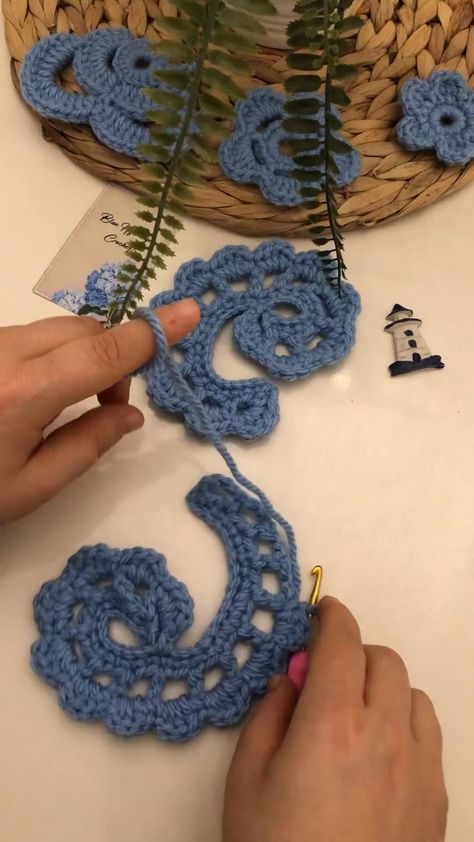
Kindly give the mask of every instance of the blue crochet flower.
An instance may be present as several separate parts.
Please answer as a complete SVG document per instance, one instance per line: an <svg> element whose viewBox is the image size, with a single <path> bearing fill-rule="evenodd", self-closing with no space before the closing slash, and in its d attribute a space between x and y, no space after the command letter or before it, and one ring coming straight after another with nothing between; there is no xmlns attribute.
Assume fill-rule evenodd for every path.
<svg viewBox="0 0 474 842"><path fill-rule="evenodd" d="M154 72L171 67L165 59L152 53L148 40L134 38L127 29L111 27L97 30L84 36L60 33L43 38L28 51L23 62L20 75L21 88L24 99L43 116L74 123L88 124L99 140L114 150L143 159L143 154L137 152L137 146L149 144L151 140L148 125L148 112L155 107L143 91L142 87L153 87L171 90L169 86L157 79ZM59 73L71 65L74 75L83 89L83 93L65 91L58 83ZM193 68L187 64L172 67L191 73Z"/></svg>
<svg viewBox="0 0 474 842"><path fill-rule="evenodd" d="M275 205L294 206L304 201L299 192L300 184L290 173L295 168L292 159L281 151L282 142L299 136L285 131L281 125L285 117L285 97L269 88L256 88L249 93L246 99L237 104L233 134L221 144L219 151L220 164L225 174L238 183L256 183L266 199ZM335 179L338 185L348 184L358 175L360 168L360 154L354 149L349 155L335 155L338 169ZM324 127L314 136L314 148L310 154L320 155L324 141ZM316 190L321 187L322 179L319 174L311 184ZM323 103L323 98L311 93L297 96L317 98Z"/></svg>
<svg viewBox="0 0 474 842"><path fill-rule="evenodd" d="M201 320L196 329L176 346L182 354L181 373L205 406L215 429L221 435L235 435L254 440L271 432L279 419L278 390L275 384L260 377L242 380L226 380L217 374L213 366L214 344L225 325L233 318L233 335L236 346L243 354L256 362L271 376L291 381L302 378L321 367L336 363L349 353L355 340L355 322L360 309L360 296L350 284L343 284L341 293L329 284L324 273L322 260L316 251L296 253L291 244L280 240L263 242L253 251L243 246L227 246L216 252L210 260L195 259L182 265L175 276L174 289L155 296L150 303L153 307L190 297L197 299L201 309ZM188 428L199 434L191 407L166 370L154 368L148 375L147 392L157 406L183 416Z"/></svg>
<svg viewBox="0 0 474 842"><path fill-rule="evenodd" d="M304 605L299 600L300 579L297 563L263 503L245 493L234 481L217 475L203 478L187 497L189 509L217 532L225 545L229 570L229 581L221 607L199 641L191 646L180 645L180 638L193 622L193 602L185 586L168 573L165 558L150 548L113 549L101 544L80 549L68 562L60 577L44 584L34 601L34 615L40 636L32 648L32 666L37 673L57 689L61 706L76 720L102 720L110 731L126 737L153 731L165 740L188 740L209 723L220 727L237 723L244 717L255 694L264 693L270 675L285 669L289 653L302 648L310 628ZM271 631L262 631L253 620L256 611L270 612L274 621ZM167 698L168 683L184 682L182 696ZM268 591L264 575L270 573L278 579L278 593ZM132 633L135 642L120 642L117 623ZM248 646L248 660L243 664L238 661L239 643ZM209 687L209 677L217 677L217 683Z"/></svg>
<svg viewBox="0 0 474 842"><path fill-rule="evenodd" d="M407 82L401 90L400 97L404 116L397 125L397 133L399 142L410 150L433 149L440 161L448 165L465 164L474 156L474 90L470 89L462 76L458 73L446 71L433 72L426 80L416 78Z"/></svg>

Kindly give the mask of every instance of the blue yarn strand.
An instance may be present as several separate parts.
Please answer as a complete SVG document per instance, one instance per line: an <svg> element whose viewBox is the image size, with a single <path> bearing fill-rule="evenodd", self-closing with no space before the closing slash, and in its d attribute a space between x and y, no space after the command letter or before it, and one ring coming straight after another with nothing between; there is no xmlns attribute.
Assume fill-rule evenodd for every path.
<svg viewBox="0 0 474 842"><path fill-rule="evenodd" d="M186 399L194 412L193 426L198 433L211 442L224 461L236 482L259 499L270 517L282 527L286 536L292 561L296 561L297 555L297 548L294 530L286 520L273 506L263 491L240 471L233 457L225 445L220 435L215 429L203 404L193 391L180 372L171 355L165 333L159 320L151 309L142 307L135 310L133 318L141 318L146 320L152 328L157 348L157 353L151 362L141 369L139 373L148 373L153 367L165 368L177 388Z"/></svg>

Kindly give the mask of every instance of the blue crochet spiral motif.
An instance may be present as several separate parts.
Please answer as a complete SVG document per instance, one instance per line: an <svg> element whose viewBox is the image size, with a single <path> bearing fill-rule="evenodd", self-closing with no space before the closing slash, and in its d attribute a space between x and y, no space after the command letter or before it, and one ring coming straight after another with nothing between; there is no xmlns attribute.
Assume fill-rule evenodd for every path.
<svg viewBox="0 0 474 842"><path fill-rule="evenodd" d="M222 435L236 435L250 440L269 434L279 420L278 390L276 385L263 379L225 380L215 372L212 361L214 345L225 324L233 319L233 335L236 346L244 355L261 365L271 376L291 381L302 378L321 367L336 363L349 353L355 341L355 322L360 309L360 296L350 284L344 283L341 294L326 281L318 253L314 251L296 253L291 244L278 240L263 242L253 252L244 246L227 246L216 252L210 260L195 259L181 266L175 277L173 290L161 293L152 299L153 307L190 297L197 299L201 309L201 321L195 331L176 346L183 355L179 370L204 405L215 429ZM147 393L158 407L183 416L188 428L198 433L188 402L165 370L154 368L148 375ZM283 346L289 354L279 354L279 346ZM293 315L285 313L288 306ZM207 302L209 295L215 298Z"/></svg>
<svg viewBox="0 0 474 842"><path fill-rule="evenodd" d="M474 157L474 90L470 89L461 74L447 71L433 72L427 79L416 78L408 81L401 89L400 98L404 116L397 125L397 134L400 143L411 150L433 149L439 160L448 165L465 164Z"/></svg>
<svg viewBox="0 0 474 842"><path fill-rule="evenodd" d="M286 132L281 124L286 117L284 96L268 88L255 88L248 94L246 99L237 103L233 134L221 144L219 151L220 164L225 174L236 182L257 184L265 198L275 205L292 206L300 204L304 201L300 194L301 183L291 176L291 172L294 168L294 161L280 150L283 142L301 136ZM360 168L360 154L354 149L349 155L335 155L338 171L334 178L338 185L347 185L358 175ZM304 154L320 155L323 150L324 140L324 123L318 133L313 135L314 148ZM317 175L311 184L317 191L322 185L322 169L319 165ZM296 95L290 99L310 97L319 100L323 107L323 98L313 93ZM323 117L322 113L318 115L320 122ZM312 168L304 167L310 173Z"/></svg>
<svg viewBox="0 0 474 842"><path fill-rule="evenodd" d="M40 636L32 648L32 665L36 672L58 689L60 705L76 719L103 721L109 730L126 737L153 731L164 739L179 741L190 739L205 725L226 726L242 720L254 695L265 691L269 676L285 668L288 654L301 648L309 633L308 609L299 601L300 583L293 530L273 508L263 493L242 475L214 429L203 406L185 382L165 348L164 334L153 312L140 312L151 322L161 353L147 368L166 368L177 386L187 395L202 435L206 436L222 455L236 481L216 475L203 478L187 497L189 508L219 534L225 546L229 569L229 581L222 605L202 638L192 647L179 647L180 636L191 626L193 604L185 586L168 573L164 557L149 548L112 549L102 544L83 548L70 559L60 577L44 584L34 601L34 613ZM125 645L111 638L110 627L115 620L127 626L137 638L137 645ZM254 613L260 609L272 613L273 629L266 633L253 624ZM167 681L185 681L186 691L176 699L165 699ZM279 592L268 592L263 577L267 572L278 576ZM236 647L243 642L251 648L246 664L239 664ZM220 679L212 689L206 689L206 675L219 669ZM278 532L277 523L284 529L286 540Z"/></svg>
<svg viewBox="0 0 474 842"><path fill-rule="evenodd" d="M123 28L104 28L83 36L60 33L43 38L29 50L23 62L20 75L21 88L24 99L43 116L67 122L88 124L99 140L114 150L136 157L144 157L136 151L138 145L149 144L151 139L147 124L147 112L156 107L141 89L148 86L170 90L169 86L155 79L155 72L170 67L165 59L152 53L146 39L135 39L129 31ZM74 76L84 90L84 94L65 91L57 82L57 75L71 64ZM189 65L180 65L179 69L192 70Z"/></svg>

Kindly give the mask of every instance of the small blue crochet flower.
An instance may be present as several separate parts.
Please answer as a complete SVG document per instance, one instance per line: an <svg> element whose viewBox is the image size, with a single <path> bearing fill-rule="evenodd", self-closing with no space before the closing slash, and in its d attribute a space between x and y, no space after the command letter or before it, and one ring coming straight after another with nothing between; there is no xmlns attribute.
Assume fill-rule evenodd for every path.
<svg viewBox="0 0 474 842"><path fill-rule="evenodd" d="M154 106L142 88L149 87L173 90L155 77L156 71L171 67L165 59L151 52L149 42L144 38L135 39L126 28L109 27L82 36L66 33L59 33L40 39L26 54L21 68L20 79L22 94L26 102L43 116L73 123L88 124L100 141L118 152L140 158L145 157L137 151L137 147L151 143L148 114ZM67 91L58 84L59 74L70 65L83 93ZM192 73L191 65L179 65L177 69Z"/></svg>
<svg viewBox="0 0 474 842"><path fill-rule="evenodd" d="M85 302L83 293L73 289L61 289L54 292L51 297L52 301L67 310L73 313L78 313L80 309L84 306Z"/></svg>
<svg viewBox="0 0 474 842"><path fill-rule="evenodd" d="M256 183L266 199L276 205L292 206L300 204L304 201L300 194L300 183L290 174L294 167L293 159L281 151L282 142L299 136L285 131L281 125L286 116L284 96L268 88L257 88L248 93L246 100L237 103L233 134L221 144L219 151L220 164L225 174L238 183ZM334 176L338 185L348 184L358 175L360 168L360 154L354 149L350 154L335 156L339 172ZM313 154L317 155L322 151L324 139L324 127L314 136L314 147ZM317 191L321 186L322 180L319 173L312 185ZM317 98L323 103L323 98L316 95L303 94L297 96Z"/></svg>
<svg viewBox="0 0 474 842"><path fill-rule="evenodd" d="M474 90L470 89L462 76L458 73L446 71L433 72L426 80L416 78L409 81L403 86L400 96L404 116L397 125L397 133L399 142L410 150L433 149L439 160L448 165L465 164L474 156Z"/></svg>

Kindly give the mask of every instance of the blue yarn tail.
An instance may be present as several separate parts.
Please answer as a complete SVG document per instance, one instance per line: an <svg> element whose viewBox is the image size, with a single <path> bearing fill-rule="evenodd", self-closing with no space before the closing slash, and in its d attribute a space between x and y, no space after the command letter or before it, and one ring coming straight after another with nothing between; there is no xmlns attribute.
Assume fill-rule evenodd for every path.
<svg viewBox="0 0 474 842"><path fill-rule="evenodd" d="M292 527L281 514L277 512L264 492L241 472L218 432L214 428L207 412L201 401L183 377L171 355L165 333L159 320L151 309L142 307L135 310L133 318L142 318L148 321L153 331L157 348L157 355L137 373L144 373L155 368L165 368L174 382L176 387L186 398L188 405L188 413L193 415L193 427L198 433L211 442L223 459L236 482L258 498L271 518L282 527L287 539L291 560L296 562L297 552L295 534Z"/></svg>

